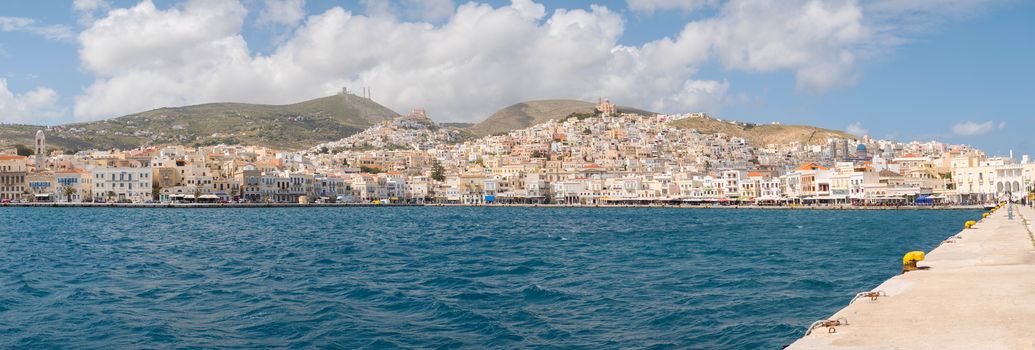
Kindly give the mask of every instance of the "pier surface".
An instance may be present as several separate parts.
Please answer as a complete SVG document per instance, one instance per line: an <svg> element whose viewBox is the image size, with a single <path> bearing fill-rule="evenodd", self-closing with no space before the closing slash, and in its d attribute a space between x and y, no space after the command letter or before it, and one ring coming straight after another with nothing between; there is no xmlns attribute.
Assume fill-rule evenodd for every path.
<svg viewBox="0 0 1035 350"><path fill-rule="evenodd" d="M790 349L1035 349L1035 242L1031 233L1035 210L1015 205L1013 221L1008 219L1007 207L1002 208L977 224L974 229L963 230L926 255L926 259L917 265L930 268L895 276L874 289L888 294L875 299L860 298L828 318L846 318L848 325L836 326L834 334L825 327L817 328L791 345Z"/></svg>

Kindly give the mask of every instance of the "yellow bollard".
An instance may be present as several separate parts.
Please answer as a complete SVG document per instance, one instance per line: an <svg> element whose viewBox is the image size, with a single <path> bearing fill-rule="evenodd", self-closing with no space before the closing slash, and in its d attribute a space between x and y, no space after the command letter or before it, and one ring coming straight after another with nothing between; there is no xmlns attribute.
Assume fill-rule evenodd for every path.
<svg viewBox="0 0 1035 350"><path fill-rule="evenodd" d="M989 217L989 213L983 213L982 216L982 218L986 218Z"/></svg>
<svg viewBox="0 0 1035 350"><path fill-rule="evenodd" d="M969 229L973 228L974 224L975 226L977 222L975 221L966 221L964 227L966 228L964 229Z"/></svg>
<svg viewBox="0 0 1035 350"><path fill-rule="evenodd" d="M907 253L903 257L903 268L902 273L917 270L917 262L925 259L925 253L921 251L912 251Z"/></svg>

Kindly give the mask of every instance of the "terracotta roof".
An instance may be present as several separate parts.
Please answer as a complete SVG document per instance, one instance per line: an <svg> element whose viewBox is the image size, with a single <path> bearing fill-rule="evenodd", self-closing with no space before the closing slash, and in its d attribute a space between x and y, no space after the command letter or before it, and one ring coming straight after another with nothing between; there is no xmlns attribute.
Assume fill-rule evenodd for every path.
<svg viewBox="0 0 1035 350"><path fill-rule="evenodd" d="M5 160L23 160L27 159L27 157L18 155L0 155L0 161Z"/></svg>
<svg viewBox="0 0 1035 350"><path fill-rule="evenodd" d="M751 171L753 172L748 172L746 176L749 177L764 177L765 175L765 174L761 172Z"/></svg>
<svg viewBox="0 0 1035 350"><path fill-rule="evenodd" d="M816 163L807 163L801 165L794 170L798 171L817 170L828 170L828 168L822 166Z"/></svg>
<svg viewBox="0 0 1035 350"><path fill-rule="evenodd" d="M88 171L84 169L78 168L74 168L72 169L71 169L59 171L55 172L61 174L74 173L87 173Z"/></svg>

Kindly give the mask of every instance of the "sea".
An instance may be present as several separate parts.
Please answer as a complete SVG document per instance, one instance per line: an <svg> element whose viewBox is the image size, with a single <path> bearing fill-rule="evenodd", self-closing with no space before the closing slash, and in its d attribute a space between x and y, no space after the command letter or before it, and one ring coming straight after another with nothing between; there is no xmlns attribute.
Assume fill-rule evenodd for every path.
<svg viewBox="0 0 1035 350"><path fill-rule="evenodd" d="M901 271L901 255L912 250L929 251L981 214L976 210L874 211L639 208L383 207L175 209L93 208L26 208L0 207L0 348L120 349L126 348L539 349L779 349L803 335L806 326L846 306L855 293L869 290Z"/></svg>

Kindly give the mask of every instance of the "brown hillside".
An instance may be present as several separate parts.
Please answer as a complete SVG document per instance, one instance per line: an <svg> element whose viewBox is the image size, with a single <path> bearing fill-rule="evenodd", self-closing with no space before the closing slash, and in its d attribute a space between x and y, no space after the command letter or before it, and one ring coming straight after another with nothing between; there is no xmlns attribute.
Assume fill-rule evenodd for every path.
<svg viewBox="0 0 1035 350"><path fill-rule="evenodd" d="M730 136L743 138L753 145L761 147L770 144L784 144L792 142L798 142L804 144L826 144L828 137L833 137L853 139L858 139L858 137L845 132L809 126L789 125L756 124L724 121L720 121L712 118L690 118L674 121L670 124L676 127L686 129L694 129L703 134L723 133Z"/></svg>
<svg viewBox="0 0 1035 350"><path fill-rule="evenodd" d="M519 103L509 106L498 111L483 121L467 129L477 136L486 136L525 128L552 120L559 120L573 113L592 113L597 105L589 102L574 100L539 100ZM648 115L653 113L629 107L619 107L620 112L638 113Z"/></svg>

